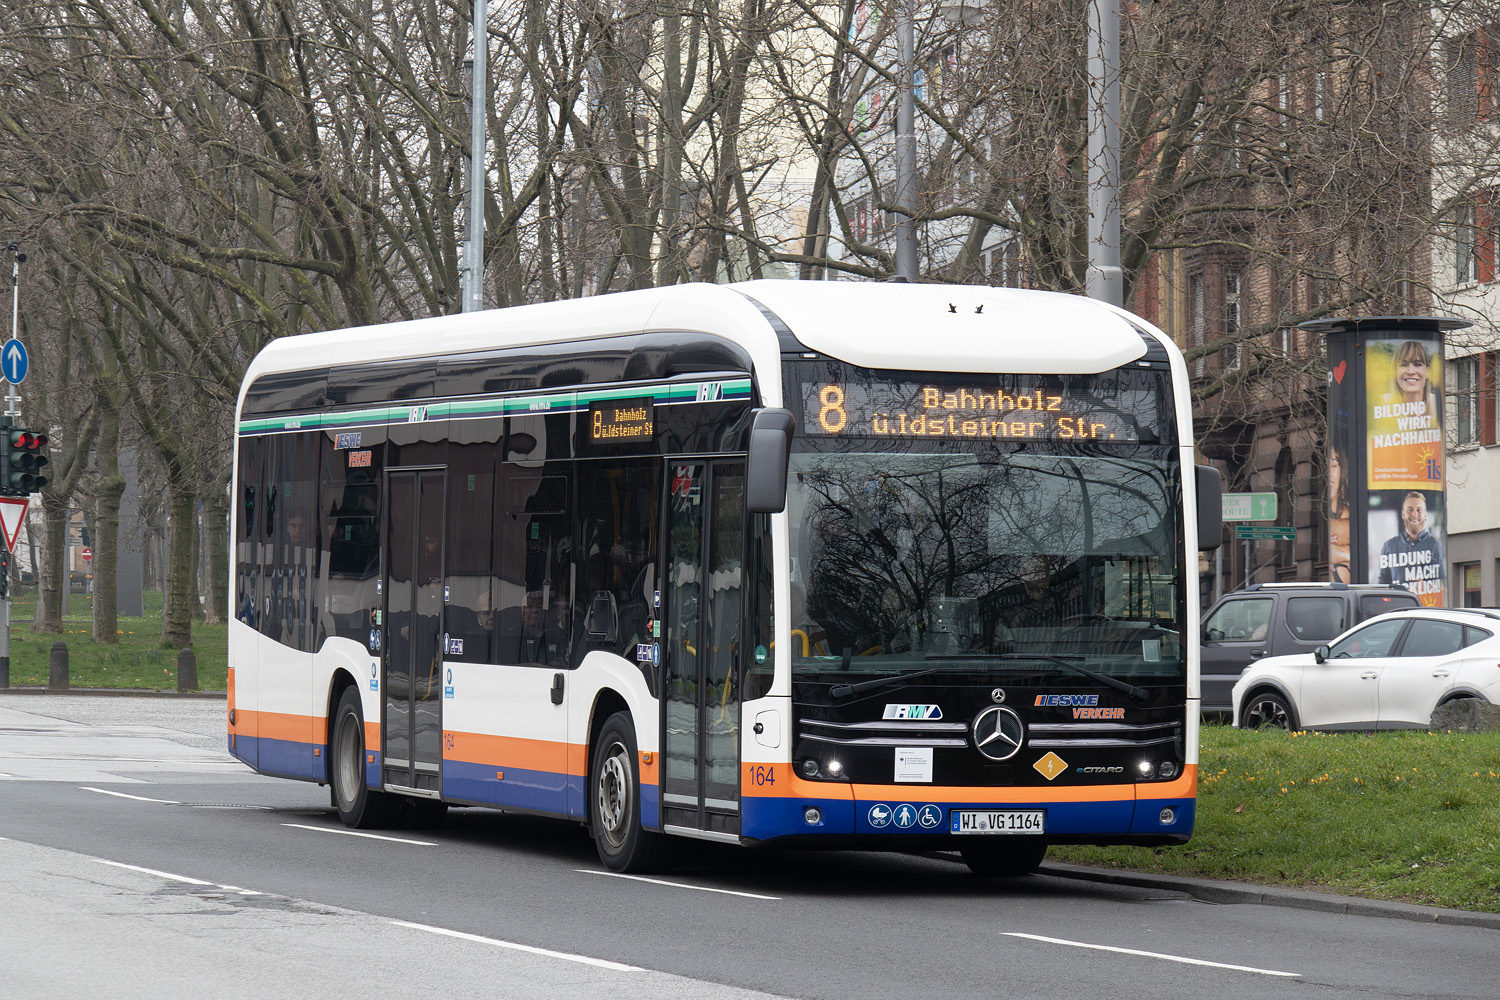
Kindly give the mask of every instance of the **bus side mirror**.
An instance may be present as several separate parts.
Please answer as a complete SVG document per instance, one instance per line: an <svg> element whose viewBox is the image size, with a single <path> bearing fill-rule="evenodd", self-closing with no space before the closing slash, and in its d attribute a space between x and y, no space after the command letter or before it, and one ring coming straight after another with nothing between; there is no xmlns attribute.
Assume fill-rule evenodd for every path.
<svg viewBox="0 0 1500 1000"><path fill-rule="evenodd" d="M750 434L747 462L746 505L749 513L778 513L785 509L790 446L794 428L794 419L790 411L782 408L761 408L754 411Z"/></svg>
<svg viewBox="0 0 1500 1000"><path fill-rule="evenodd" d="M1222 513L1223 479L1219 471L1211 466L1194 466L1197 508L1198 550L1203 551L1213 551L1221 546L1223 528Z"/></svg>
<svg viewBox="0 0 1500 1000"><path fill-rule="evenodd" d="M1313 656L1315 663L1322 664L1327 660L1330 654L1330 648L1327 644L1317 646L1313 651Z"/></svg>

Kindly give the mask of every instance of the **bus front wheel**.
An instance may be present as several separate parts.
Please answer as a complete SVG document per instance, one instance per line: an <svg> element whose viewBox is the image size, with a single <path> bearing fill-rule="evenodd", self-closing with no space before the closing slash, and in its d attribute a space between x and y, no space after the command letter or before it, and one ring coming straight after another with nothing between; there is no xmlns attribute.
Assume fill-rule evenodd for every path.
<svg viewBox="0 0 1500 1000"><path fill-rule="evenodd" d="M339 701L336 711L330 767L330 779L333 803L344 825L356 828L389 826L395 818L400 803L387 793L372 791L367 787L365 776L366 759L362 710L358 689L351 687L345 690Z"/></svg>
<svg viewBox="0 0 1500 1000"><path fill-rule="evenodd" d="M645 830L641 823L639 760L632 719L628 713L618 712L606 721L594 746L591 771L590 827L600 859L609 870L631 873L653 870L660 867L665 856L663 835Z"/></svg>
<svg viewBox="0 0 1500 1000"><path fill-rule="evenodd" d="M1017 877L1029 875L1035 872L1045 858L1047 846L1044 841L1031 838L1015 838L1005 836L993 838L980 838L980 842L965 845L960 850L963 860L975 875L983 877Z"/></svg>

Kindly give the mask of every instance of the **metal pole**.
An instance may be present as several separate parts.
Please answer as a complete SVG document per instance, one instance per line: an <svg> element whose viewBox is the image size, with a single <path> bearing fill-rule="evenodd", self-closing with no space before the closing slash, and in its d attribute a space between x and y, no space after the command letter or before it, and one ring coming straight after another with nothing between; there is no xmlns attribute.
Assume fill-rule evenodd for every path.
<svg viewBox="0 0 1500 1000"><path fill-rule="evenodd" d="M16 252L16 245L12 243L9 247L13 255L12 286L12 317L11 340L17 339L18 333L18 309L19 265L25 256ZM14 383L7 382L6 408L5 416L10 417L18 416L17 400Z"/></svg>
<svg viewBox="0 0 1500 1000"><path fill-rule="evenodd" d="M1119 151L1120 61L1118 0L1090 0L1088 56L1089 111L1088 160L1089 262L1086 277L1086 288L1088 296L1119 306L1123 306L1123 282L1120 247Z"/></svg>
<svg viewBox="0 0 1500 1000"><path fill-rule="evenodd" d="M10 675L10 618L9 579L3 581L4 589L0 594L0 688L8 688ZM19 265L24 258L14 241L6 244L13 256L12 281L12 318L11 341L17 338L18 324ZM8 428L12 425L12 417L18 414L15 384L7 381L6 412L0 419L0 433L8 433ZM0 531L0 546L6 546L8 552L8 542Z"/></svg>
<svg viewBox="0 0 1500 1000"><path fill-rule="evenodd" d="M462 312L478 311L483 308L485 163L487 22L487 0L474 0L473 11L474 46L470 102L471 138L469 177L468 237L465 249L465 279Z"/></svg>
<svg viewBox="0 0 1500 1000"><path fill-rule="evenodd" d="M900 99L897 112L895 146L897 165L896 202L903 210L897 212L895 260L897 276L913 282L918 278L918 239L915 220L910 213L916 199L913 73L914 45L910 0L897 0L898 15L897 30Z"/></svg>

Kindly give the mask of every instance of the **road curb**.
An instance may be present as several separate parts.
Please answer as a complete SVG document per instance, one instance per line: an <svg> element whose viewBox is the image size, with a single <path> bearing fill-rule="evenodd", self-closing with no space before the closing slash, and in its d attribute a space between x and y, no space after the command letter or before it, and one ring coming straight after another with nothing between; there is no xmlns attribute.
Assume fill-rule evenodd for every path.
<svg viewBox="0 0 1500 1000"><path fill-rule="evenodd" d="M1041 874L1102 883L1180 892L1202 901L1220 904L1257 904L1365 916L1376 916L1420 922L1500 929L1500 913L1477 912L1315 892L1276 886L1257 886L1241 883L1095 868L1046 862L1039 870Z"/></svg>
<svg viewBox="0 0 1500 1000"><path fill-rule="evenodd" d="M226 700L227 692L202 691L194 692L180 692L170 689L85 688L71 687L64 689L53 689L43 686L13 686L0 689L0 696L15 694L20 695L98 696L113 697L158 697L174 699L211 699Z"/></svg>

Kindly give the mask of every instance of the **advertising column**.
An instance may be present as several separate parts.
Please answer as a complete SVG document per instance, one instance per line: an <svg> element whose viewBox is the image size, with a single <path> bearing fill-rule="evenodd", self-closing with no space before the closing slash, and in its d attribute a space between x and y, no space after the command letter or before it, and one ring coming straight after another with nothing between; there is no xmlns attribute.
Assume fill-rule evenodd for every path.
<svg viewBox="0 0 1500 1000"><path fill-rule="evenodd" d="M1328 526L1330 580L1345 582L1397 584L1413 592L1425 606L1446 606L1443 340L1445 332L1467 326L1467 322L1443 317L1365 317L1310 322L1302 327L1327 336L1329 373L1326 515Z"/></svg>

